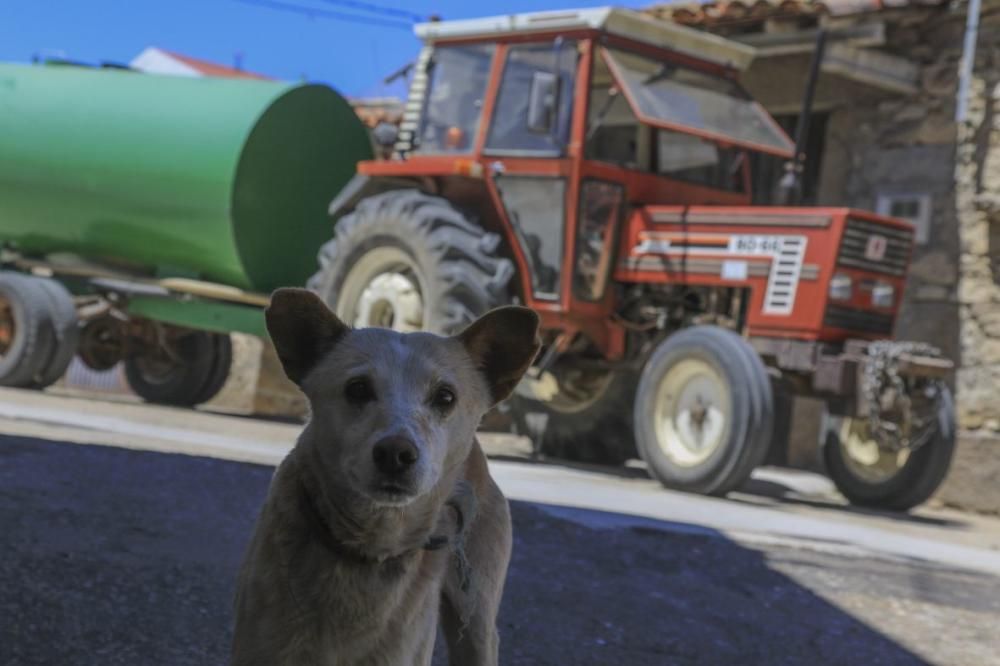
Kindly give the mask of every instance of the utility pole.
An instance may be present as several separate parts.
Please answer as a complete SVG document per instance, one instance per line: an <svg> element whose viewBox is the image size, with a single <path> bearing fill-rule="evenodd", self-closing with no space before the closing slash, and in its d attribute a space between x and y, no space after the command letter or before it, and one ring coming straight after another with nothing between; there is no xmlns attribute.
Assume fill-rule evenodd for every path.
<svg viewBox="0 0 1000 666"><path fill-rule="evenodd" d="M805 150L817 82L820 75L822 62L824 57L827 38L827 31L821 28L817 33L806 86L795 133L795 147L792 159L784 165L785 172L779 182L776 194L776 200L779 205L801 205L802 193L802 178L805 160Z"/></svg>

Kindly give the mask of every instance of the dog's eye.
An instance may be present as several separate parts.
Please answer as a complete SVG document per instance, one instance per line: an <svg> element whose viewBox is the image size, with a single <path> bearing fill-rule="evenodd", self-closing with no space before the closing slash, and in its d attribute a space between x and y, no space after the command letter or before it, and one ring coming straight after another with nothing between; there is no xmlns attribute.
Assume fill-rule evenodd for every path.
<svg viewBox="0 0 1000 666"><path fill-rule="evenodd" d="M345 387L345 396L348 401L357 404L363 404L374 400L376 396L372 385L369 379L364 377L359 377L349 380Z"/></svg>
<svg viewBox="0 0 1000 666"><path fill-rule="evenodd" d="M437 409L443 412L449 411L454 405L456 401L456 397L454 392L449 386L439 386L434 392L432 399L432 405Z"/></svg>

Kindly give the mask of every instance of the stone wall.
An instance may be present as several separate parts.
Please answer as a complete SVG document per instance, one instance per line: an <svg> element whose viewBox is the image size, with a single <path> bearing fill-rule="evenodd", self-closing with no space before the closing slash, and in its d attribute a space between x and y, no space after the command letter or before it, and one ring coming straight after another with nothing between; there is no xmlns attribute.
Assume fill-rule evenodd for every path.
<svg viewBox="0 0 1000 666"><path fill-rule="evenodd" d="M960 127L955 176L955 193L959 235L961 242L961 276L959 281L958 298L963 356L957 379L960 422L963 428L1000 431L1000 399L996 396L1000 386L1000 246L1000 107L1000 18L985 12L980 32L971 88L968 120Z"/></svg>

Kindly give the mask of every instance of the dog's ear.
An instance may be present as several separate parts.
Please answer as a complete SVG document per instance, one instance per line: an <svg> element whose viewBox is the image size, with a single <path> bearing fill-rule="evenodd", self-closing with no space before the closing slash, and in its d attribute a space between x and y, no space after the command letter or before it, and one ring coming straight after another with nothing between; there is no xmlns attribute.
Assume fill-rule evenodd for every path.
<svg viewBox="0 0 1000 666"><path fill-rule="evenodd" d="M485 314L457 336L485 376L490 390L493 404L500 402L509 396L534 359L540 347L538 336L539 317L535 312L525 307L508 306L493 310Z"/></svg>
<svg viewBox="0 0 1000 666"><path fill-rule="evenodd" d="M296 288L283 288L275 291L265 312L265 317L268 331L287 376L296 384L300 384L304 377L349 329L327 306L316 294L308 290Z"/></svg>

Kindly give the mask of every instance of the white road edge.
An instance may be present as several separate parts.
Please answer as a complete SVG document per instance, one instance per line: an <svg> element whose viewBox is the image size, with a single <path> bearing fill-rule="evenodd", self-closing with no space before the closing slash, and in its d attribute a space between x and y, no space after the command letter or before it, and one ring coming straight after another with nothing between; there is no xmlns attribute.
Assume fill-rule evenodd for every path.
<svg viewBox="0 0 1000 666"><path fill-rule="evenodd" d="M702 497L667 491L653 481L555 465L492 460L490 469L508 498L535 503L550 514L598 529L639 526L685 533L717 534L751 547L780 545L858 557L874 557L930 566L1000 574L1000 520L951 513L946 520L908 522L838 510L836 505L818 508L780 502L764 505L737 495L737 500ZM0 388L0 434L209 457L274 466L287 454L300 428L296 425L130 403L103 401ZM488 450L495 450L490 434L483 436Z"/></svg>

